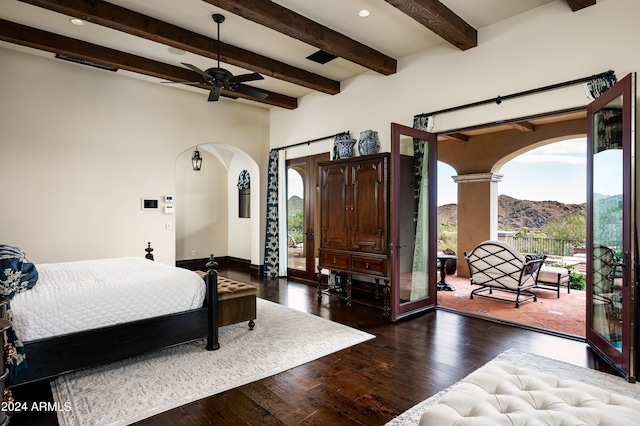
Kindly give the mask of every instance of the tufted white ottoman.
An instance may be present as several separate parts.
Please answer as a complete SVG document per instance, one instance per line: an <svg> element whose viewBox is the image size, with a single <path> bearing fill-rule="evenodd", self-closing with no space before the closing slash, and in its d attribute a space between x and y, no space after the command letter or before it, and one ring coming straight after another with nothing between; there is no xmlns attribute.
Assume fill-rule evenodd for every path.
<svg viewBox="0 0 640 426"><path fill-rule="evenodd" d="M470 426L507 425L511 426L524 425L607 425L616 426L640 424L640 401L629 397L612 393L594 386L570 380L560 379L544 373L529 369L519 368L501 361L491 361L452 387L437 404L426 409L420 420L420 426L442 426L449 425Z"/></svg>

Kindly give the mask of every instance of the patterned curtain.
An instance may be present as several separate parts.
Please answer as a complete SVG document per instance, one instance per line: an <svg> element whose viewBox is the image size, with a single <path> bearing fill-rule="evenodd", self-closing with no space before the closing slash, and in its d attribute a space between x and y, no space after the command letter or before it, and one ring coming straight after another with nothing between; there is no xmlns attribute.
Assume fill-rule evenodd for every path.
<svg viewBox="0 0 640 426"><path fill-rule="evenodd" d="M279 182L278 175L278 161L279 153L277 149L270 150L268 170L266 218L266 232L264 258L264 276L277 277L279 270L279 238L278 189Z"/></svg>
<svg viewBox="0 0 640 426"><path fill-rule="evenodd" d="M283 150L272 149L270 155L268 169L266 223L266 230L264 260L264 275L272 277L287 276L287 237L286 232L280 232L280 229L286 229L286 183L285 154Z"/></svg>

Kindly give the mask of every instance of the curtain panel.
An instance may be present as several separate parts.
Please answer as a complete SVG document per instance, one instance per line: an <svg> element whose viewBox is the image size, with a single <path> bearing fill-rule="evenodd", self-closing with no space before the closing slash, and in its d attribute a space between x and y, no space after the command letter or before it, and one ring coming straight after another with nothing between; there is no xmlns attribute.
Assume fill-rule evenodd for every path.
<svg viewBox="0 0 640 426"><path fill-rule="evenodd" d="M264 275L272 277L287 276L287 233L280 230L286 230L286 189L285 154L284 150L274 149L270 151L268 169L267 192L266 219L265 244L264 257Z"/></svg>

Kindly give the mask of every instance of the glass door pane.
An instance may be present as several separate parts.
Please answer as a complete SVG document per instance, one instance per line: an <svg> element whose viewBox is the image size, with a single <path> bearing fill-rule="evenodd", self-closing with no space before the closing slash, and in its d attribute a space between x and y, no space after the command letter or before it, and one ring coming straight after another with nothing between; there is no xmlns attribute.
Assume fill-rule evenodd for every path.
<svg viewBox="0 0 640 426"><path fill-rule="evenodd" d="M622 123L622 96L615 99L594 115L593 161L592 246L591 268L592 274L592 304L593 330L618 351L622 351L622 275L621 271L622 249L623 174Z"/></svg>
<svg viewBox="0 0 640 426"><path fill-rule="evenodd" d="M432 254L435 254L435 221L431 220L435 210L435 135L392 123L392 187L391 192L392 212L392 256L393 260L392 275L392 320L435 306L435 262Z"/></svg>
<svg viewBox="0 0 640 426"><path fill-rule="evenodd" d="M305 190L306 162L301 164L290 164L287 168L287 235L288 257L288 269L306 271L306 253L305 249L306 239Z"/></svg>
<svg viewBox="0 0 640 426"><path fill-rule="evenodd" d="M634 161L633 112L635 80L634 75L629 75L594 101L588 108L589 125L588 132L588 224L587 247L588 256L587 283L588 296L587 315L587 340L591 346L630 380L635 380L635 361L636 329L633 325L635 316L635 287L636 243L635 218L632 213L635 202Z"/></svg>
<svg viewBox="0 0 640 426"><path fill-rule="evenodd" d="M317 281L318 249L319 240L316 236L316 229L319 229L319 215L316 211L318 204L319 191L317 186L319 169L316 163L329 159L329 153L293 159L287 161L287 203L288 223L287 227L288 237L288 276L307 281Z"/></svg>

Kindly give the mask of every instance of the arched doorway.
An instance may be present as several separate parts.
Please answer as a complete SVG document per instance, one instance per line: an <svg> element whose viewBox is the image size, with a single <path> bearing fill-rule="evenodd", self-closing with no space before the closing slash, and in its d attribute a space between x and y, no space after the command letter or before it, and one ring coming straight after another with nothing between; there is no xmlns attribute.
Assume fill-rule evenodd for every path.
<svg viewBox="0 0 640 426"><path fill-rule="evenodd" d="M197 146L202 158L202 166L200 171L193 170L191 159L195 146L182 152L176 160L175 173L176 180L175 211L176 261L186 261L206 259L212 253L217 257L223 257L256 265L260 264L259 232L260 176L258 165L251 157L236 147L224 144L208 143ZM251 183L248 202L250 209L248 213L240 211L241 193L238 189L238 178L247 174L250 176ZM243 196L248 196L244 191Z"/></svg>

